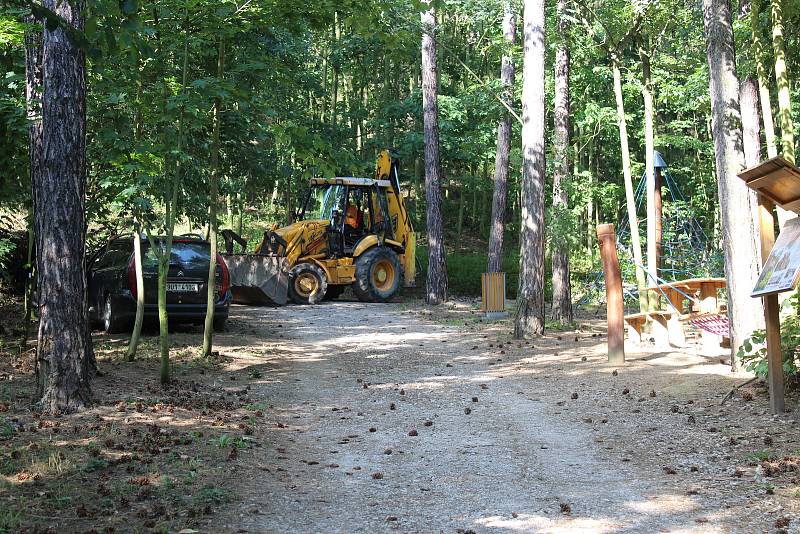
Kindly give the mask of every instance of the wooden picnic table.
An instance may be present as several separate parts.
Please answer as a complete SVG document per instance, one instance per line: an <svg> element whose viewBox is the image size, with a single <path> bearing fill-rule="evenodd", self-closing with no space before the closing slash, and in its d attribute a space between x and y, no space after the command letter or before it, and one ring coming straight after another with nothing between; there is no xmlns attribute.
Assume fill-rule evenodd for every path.
<svg viewBox="0 0 800 534"><path fill-rule="evenodd" d="M684 294L688 295L694 298L699 293L700 296L698 313L714 313L719 311L719 307L717 297L717 290L727 287L725 278L691 278L693 279L682 280L666 283L646 288L646 290L655 292L666 295L669 302L667 305L683 315L683 302L686 298Z"/></svg>
<svg viewBox="0 0 800 534"><path fill-rule="evenodd" d="M720 313L720 308L717 296L717 290L727 287L725 278L693 278L671 282L649 287L645 290L656 292L660 295L666 295L668 301L667 306L672 315L668 320L671 343L682 345L686 342L682 327L679 323L680 319L691 317L696 314ZM718 346L722 341L721 336L701 330L701 336L705 347ZM695 311L693 304L690 304L688 313L684 312L684 301L687 295L696 299L699 292L699 305Z"/></svg>

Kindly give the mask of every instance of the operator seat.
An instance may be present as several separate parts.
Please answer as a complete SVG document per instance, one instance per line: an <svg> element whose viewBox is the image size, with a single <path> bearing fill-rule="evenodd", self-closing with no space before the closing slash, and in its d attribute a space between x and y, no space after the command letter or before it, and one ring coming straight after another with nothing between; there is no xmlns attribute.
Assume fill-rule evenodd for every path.
<svg viewBox="0 0 800 534"><path fill-rule="evenodd" d="M348 248L354 247L355 243L364 235L363 222L363 212L356 206L351 204L347 206L345 217L344 236L345 246Z"/></svg>

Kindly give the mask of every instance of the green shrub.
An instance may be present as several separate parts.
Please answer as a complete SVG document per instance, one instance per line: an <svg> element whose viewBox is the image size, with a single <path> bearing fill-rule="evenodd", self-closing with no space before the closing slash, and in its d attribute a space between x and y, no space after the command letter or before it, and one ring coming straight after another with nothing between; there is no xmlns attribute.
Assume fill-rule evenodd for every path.
<svg viewBox="0 0 800 534"><path fill-rule="evenodd" d="M797 351L800 346L800 319L797 312L800 308L800 290L789 301L793 307L792 313L781 322L781 349L784 373L789 376L797 376L799 367ZM766 378L768 373L767 350L765 345L766 335L765 330L757 330L752 333L751 337L744 340L737 353L746 370L754 373L761 378Z"/></svg>
<svg viewBox="0 0 800 534"><path fill-rule="evenodd" d="M488 258L486 254L465 254L453 253L447 255L448 289L449 294L456 296L481 296L481 274L486 272ZM503 269L506 274L506 285L507 297L511 299L516 298L518 286L519 264L519 255L508 255L503 258ZM424 284L428 263L428 248L419 246L416 252L418 267L417 279L418 283Z"/></svg>

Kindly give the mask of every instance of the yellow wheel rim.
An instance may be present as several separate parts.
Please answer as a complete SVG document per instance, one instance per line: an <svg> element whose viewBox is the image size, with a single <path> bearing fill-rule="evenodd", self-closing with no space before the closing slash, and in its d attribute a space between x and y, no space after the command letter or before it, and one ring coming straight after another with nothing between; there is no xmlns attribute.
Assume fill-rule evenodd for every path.
<svg viewBox="0 0 800 534"><path fill-rule="evenodd" d="M294 285L296 293L304 298L310 297L318 288L318 282L316 276L308 272L300 274L295 280L295 284Z"/></svg>
<svg viewBox="0 0 800 534"><path fill-rule="evenodd" d="M383 259L376 263L372 271L372 280L373 286L379 290L384 291L391 289L394 284L396 273L395 267L391 261Z"/></svg>

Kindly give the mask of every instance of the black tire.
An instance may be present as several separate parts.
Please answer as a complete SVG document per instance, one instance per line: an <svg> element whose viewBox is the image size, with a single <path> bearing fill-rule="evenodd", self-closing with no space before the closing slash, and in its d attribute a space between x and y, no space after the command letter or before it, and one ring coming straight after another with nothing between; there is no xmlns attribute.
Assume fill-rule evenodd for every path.
<svg viewBox="0 0 800 534"><path fill-rule="evenodd" d="M102 327L105 332L110 334L114 334L122 332L126 326L125 322L120 319L113 306L113 300L111 295L106 295L101 320Z"/></svg>
<svg viewBox="0 0 800 534"><path fill-rule="evenodd" d="M215 314L213 321L213 328L214 332L224 332L226 325L228 317L227 316L223 317L217 317Z"/></svg>
<svg viewBox="0 0 800 534"><path fill-rule="evenodd" d="M332 300L336 299L342 295L346 289L346 285L328 285L327 289L323 300Z"/></svg>
<svg viewBox="0 0 800 534"><path fill-rule="evenodd" d="M396 294L400 286L401 272L400 262L396 253L388 247L376 247L359 256L356 260L356 280L352 285L356 297L362 302L387 302Z"/></svg>
<svg viewBox="0 0 800 534"><path fill-rule="evenodd" d="M297 265L290 270L288 277L288 293L291 300L297 304L315 304L320 302L325 296L327 289L327 279L323 270L315 264L307 263L303 263Z"/></svg>

